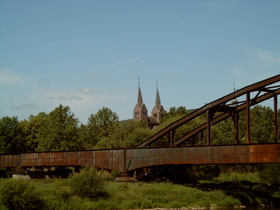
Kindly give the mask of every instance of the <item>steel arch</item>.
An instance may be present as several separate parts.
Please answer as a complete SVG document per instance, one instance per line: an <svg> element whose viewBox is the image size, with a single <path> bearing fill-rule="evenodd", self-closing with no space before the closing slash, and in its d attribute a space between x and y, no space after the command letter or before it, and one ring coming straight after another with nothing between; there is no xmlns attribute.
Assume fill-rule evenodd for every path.
<svg viewBox="0 0 280 210"><path fill-rule="evenodd" d="M135 147L145 147L150 146L158 140L164 136L169 134L169 146L177 146L182 144L195 135L205 130L207 134L207 145L211 145L211 126L221 121L230 116L232 116L236 130L235 141L238 145L239 141L238 132L238 118L240 111L246 109L246 143L251 143L250 118L250 107L266 100L273 97L274 99L274 134L275 142L277 142L278 136L277 129L278 131L277 116L277 95L280 94L280 85L274 84L280 81L280 74L276 75L276 76L266 79L245 87L203 106L189 114L174 122L169 125ZM194 119L202 115L202 114L206 114L207 118L206 122L193 130L181 138L176 140L174 138L174 134L176 129L181 126ZM247 97L243 102L234 100L240 97ZM217 112L222 113L217 116L213 117ZM250 96L255 93L254 97Z"/></svg>

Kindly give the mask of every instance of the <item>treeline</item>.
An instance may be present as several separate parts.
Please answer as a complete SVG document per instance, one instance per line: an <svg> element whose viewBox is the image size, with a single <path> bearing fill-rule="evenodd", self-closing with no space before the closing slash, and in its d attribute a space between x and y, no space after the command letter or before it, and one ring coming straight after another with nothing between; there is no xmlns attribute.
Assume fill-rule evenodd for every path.
<svg viewBox="0 0 280 210"><path fill-rule="evenodd" d="M132 146L136 144L151 135L152 131L145 126L142 122L137 122L130 120L120 122L117 114L108 108L104 107L95 114L91 114L86 124L81 124L78 119L68 106L60 105L48 113L42 112L34 116L32 115L27 119L19 121L17 117L4 117L0 119L0 153L38 152L45 151L57 151L82 150L123 147L128 146Z"/></svg>
<svg viewBox="0 0 280 210"><path fill-rule="evenodd" d="M165 114L162 123L157 127L153 129L148 129L144 122L138 122L131 120L119 121L118 115L109 108L103 107L96 114L91 114L86 124L82 124L68 106L60 105L49 113L42 112L34 116L32 115L27 119L19 121L17 117L2 117L0 120L0 153L11 153L30 152L53 151L82 150L129 147L137 145L152 135L159 130L178 119L190 113L185 107L172 107ZM274 142L274 111L269 107L261 106L257 105L251 109L251 133L252 143ZM234 127L231 117L212 127L212 144L229 144L234 143ZM206 116L203 115L180 127L176 130L175 139L177 139L205 122ZM245 143L245 112L241 112L239 121L240 127L240 137L241 143ZM168 141L168 137L160 139L154 146L160 146L165 145ZM195 137L184 144L189 145L194 145L198 144L198 137Z"/></svg>

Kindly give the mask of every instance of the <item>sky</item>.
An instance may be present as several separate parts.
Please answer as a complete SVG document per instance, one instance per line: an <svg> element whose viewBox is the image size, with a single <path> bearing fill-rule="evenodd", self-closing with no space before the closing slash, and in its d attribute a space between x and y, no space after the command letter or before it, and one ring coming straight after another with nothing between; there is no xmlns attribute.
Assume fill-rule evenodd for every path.
<svg viewBox="0 0 280 210"><path fill-rule="evenodd" d="M138 83L139 78L144 103L150 113L155 105L157 82L162 104L166 111L171 107L183 106L189 109L199 108L208 103L245 86L276 75L280 73L280 0L264 1L260 0L127 0L12 0L0 0L0 118L7 116L17 116L19 120L27 119L31 115L36 115L40 112L49 113L61 104L69 107L81 123L87 123L88 117L105 106L118 114L120 120L132 119L133 109L137 103Z"/></svg>

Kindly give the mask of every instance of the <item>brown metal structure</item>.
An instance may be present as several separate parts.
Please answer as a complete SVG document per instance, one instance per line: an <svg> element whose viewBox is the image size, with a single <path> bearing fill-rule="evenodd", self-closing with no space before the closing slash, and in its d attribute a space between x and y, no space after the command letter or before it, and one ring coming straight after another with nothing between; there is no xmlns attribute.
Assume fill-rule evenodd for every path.
<svg viewBox="0 0 280 210"><path fill-rule="evenodd" d="M275 143L278 139L277 106L277 95L280 94L280 85L274 85L278 82L280 82L280 75L275 76L267 79L248 86L234 92L210 103L200 108L171 124L166 127L148 139L137 146L138 147L145 147L150 146L157 141L166 135L169 135L169 146L177 146L181 145L189 139L196 135L200 134L203 135L202 131L206 131L206 136L207 138L206 145L211 145L211 126L231 116L233 120L235 127L235 143L239 145L239 115L240 111L246 109L246 143L251 144L250 116L250 107L262 102L270 98L274 98L274 133ZM179 139L174 139L175 133L177 128L187 123L196 118L202 115L206 115L206 122L185 135ZM243 99L244 96L246 100L238 101L239 98Z"/></svg>
<svg viewBox="0 0 280 210"><path fill-rule="evenodd" d="M82 151L60 152L29 153L14 155L0 155L0 167L20 167L24 168L33 167L70 166L83 166L88 165L96 167L126 172L141 168L159 165L184 164L238 164L242 163L246 164L265 163L280 163L280 144L257 144L253 145L245 144L240 145L225 145L205 146L183 147L141 148L131 148L104 150Z"/></svg>
<svg viewBox="0 0 280 210"><path fill-rule="evenodd" d="M81 166L90 165L99 168L105 168L125 172L134 170L140 168L159 165L182 164L216 164L253 163L280 163L280 144L277 143L278 136L277 111L277 96L280 92L280 86L274 84L280 81L280 75L278 75L259 82L236 91L228 95L210 103L171 124L134 148L127 148L104 150L52 152L29 153L13 154L0 154L0 167L24 167L22 168L35 167L70 166ZM268 99L273 97L274 103L274 134L275 142L264 144L251 144L250 117L250 107ZM232 117L235 129L235 144L231 145L212 145L211 132L211 126L231 116ZM179 139L175 139L175 133L177 128L197 117L201 116L203 113L206 117L206 122L200 125ZM246 144L240 144L239 137L239 111L246 109ZM205 130L207 136L205 145L193 146L180 146L195 135L202 137ZM166 135L169 135L169 145L166 147L151 147L151 145ZM241 97L245 97L245 101L237 101Z"/></svg>

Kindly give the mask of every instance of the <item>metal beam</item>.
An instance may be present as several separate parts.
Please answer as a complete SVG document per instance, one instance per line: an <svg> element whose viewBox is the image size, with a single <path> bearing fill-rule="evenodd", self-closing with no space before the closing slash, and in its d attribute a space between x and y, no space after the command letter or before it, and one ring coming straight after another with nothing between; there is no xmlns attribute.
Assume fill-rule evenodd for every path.
<svg viewBox="0 0 280 210"><path fill-rule="evenodd" d="M251 142L251 138L250 123L250 92L247 92L246 95L246 143L250 144Z"/></svg>
<svg viewBox="0 0 280 210"><path fill-rule="evenodd" d="M275 143L277 143L278 139L278 104L277 95L275 95L274 98L274 135Z"/></svg>
<svg viewBox="0 0 280 210"><path fill-rule="evenodd" d="M240 143L239 138L239 112L236 112L236 110L233 114L233 119L235 130L235 143L238 144Z"/></svg>
<svg viewBox="0 0 280 210"><path fill-rule="evenodd" d="M207 145L211 145L211 129L213 117L213 114L212 110L209 110L205 113L207 113Z"/></svg>
<svg viewBox="0 0 280 210"><path fill-rule="evenodd" d="M177 146L181 145L190 138L199 133L207 129L207 123L204 123L193 130L175 142L175 146ZM262 95L257 98L255 98L255 104L260 103L276 95L280 94L280 89ZM215 117L212 121L212 125L214 125L227 118L231 115L230 114L229 112L227 112ZM246 109L246 103L240 104L242 105L237 106L234 112L237 113L241 113L239 112Z"/></svg>
<svg viewBox="0 0 280 210"><path fill-rule="evenodd" d="M136 146L137 147L145 147L151 144L159 139L165 135L169 133L169 131L177 128L188 122L193 119L194 119L203 114L208 110L212 110L216 108L218 108L232 101L232 100L249 93L251 92L258 91L267 90L268 88L275 92L276 90L272 90L274 87L279 88L279 86L269 87L268 86L280 81L280 74L273 77L261 81L245 87L214 101L200 108L180 119L172 123L149 138L143 142ZM259 93L254 99L247 101L246 105L250 106L251 105L255 104L257 100L257 98L260 98ZM250 137L250 132L247 132L249 136L247 137ZM249 109L247 109L248 111L249 113ZM250 140L250 138L247 139Z"/></svg>
<svg viewBox="0 0 280 210"><path fill-rule="evenodd" d="M199 137L200 144L202 147L203 143L203 131L200 131L199 134L200 134Z"/></svg>
<svg viewBox="0 0 280 210"><path fill-rule="evenodd" d="M174 146L174 142L175 142L174 138L175 134L175 130L173 129L174 130L170 130L169 133L169 146Z"/></svg>

